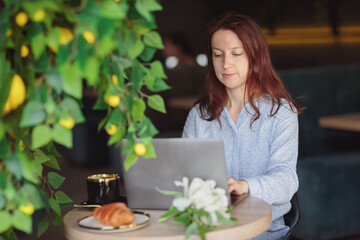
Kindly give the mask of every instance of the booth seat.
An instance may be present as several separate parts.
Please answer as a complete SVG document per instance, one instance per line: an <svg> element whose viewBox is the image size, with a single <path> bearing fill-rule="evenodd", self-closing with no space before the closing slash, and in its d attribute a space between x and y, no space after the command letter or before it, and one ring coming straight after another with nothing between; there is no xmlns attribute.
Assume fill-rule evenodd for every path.
<svg viewBox="0 0 360 240"><path fill-rule="evenodd" d="M319 117L360 112L360 65L351 65L353 66L328 67L309 69L301 69L281 71L279 74L286 88L292 96L301 97L297 100L307 108L299 117L299 159L297 169L300 184L298 194L301 213L300 223L295 230L295 237L302 239L331 239L360 234L360 132L341 131L321 128L318 123Z"/></svg>

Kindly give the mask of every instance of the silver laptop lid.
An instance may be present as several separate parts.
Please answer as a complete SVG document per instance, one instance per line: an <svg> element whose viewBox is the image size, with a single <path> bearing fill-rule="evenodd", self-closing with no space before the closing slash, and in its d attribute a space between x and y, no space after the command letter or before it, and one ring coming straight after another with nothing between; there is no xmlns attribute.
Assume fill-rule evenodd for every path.
<svg viewBox="0 0 360 240"><path fill-rule="evenodd" d="M179 191L182 192L184 188L173 185L175 180L181 181L184 176L188 177L190 183L193 178L198 177L204 180L208 180L212 179L216 181L216 187L224 188L229 198L227 178L223 144L221 140L209 139L157 138L152 140L158 158L153 159L146 159L140 156L136 163L132 166L128 172L123 170L123 175L125 184L128 206L133 209L167 209L172 205L173 196L167 196L162 194L155 190L155 186L163 190ZM121 155L121 162L123 165L126 156Z"/></svg>

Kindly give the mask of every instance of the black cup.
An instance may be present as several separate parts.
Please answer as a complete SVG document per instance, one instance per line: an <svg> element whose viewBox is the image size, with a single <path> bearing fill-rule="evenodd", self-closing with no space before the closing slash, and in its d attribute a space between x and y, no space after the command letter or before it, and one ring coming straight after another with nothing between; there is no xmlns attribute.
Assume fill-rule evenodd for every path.
<svg viewBox="0 0 360 240"><path fill-rule="evenodd" d="M118 174L95 174L87 177L87 183L88 201L86 201L90 204L103 204L120 201L119 195L120 191L119 184L119 178Z"/></svg>

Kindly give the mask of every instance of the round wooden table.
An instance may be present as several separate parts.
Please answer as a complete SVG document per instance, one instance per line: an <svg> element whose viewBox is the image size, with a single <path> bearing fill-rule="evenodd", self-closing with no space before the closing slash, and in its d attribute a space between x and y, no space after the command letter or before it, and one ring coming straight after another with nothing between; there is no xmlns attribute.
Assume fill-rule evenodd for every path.
<svg viewBox="0 0 360 240"><path fill-rule="evenodd" d="M66 238L70 240L116 240L123 239L132 240L138 239L147 240L153 240L157 239L168 240L184 240L185 227L180 224L173 224L171 220L161 223L157 222L158 218L166 211L160 210L144 210L151 215L151 220L149 225L143 228L134 231L106 233L102 232L90 232L78 225L77 221L82 218L90 214L92 210L87 208L75 208L67 213L64 217L64 230ZM249 196L241 201L233 210L231 214L234 217L238 219L232 227L224 226L219 227L205 235L207 240L230 239L247 239L258 235L267 230L271 224L271 208L269 204L258 198ZM193 235L188 239L200 239L197 235Z"/></svg>

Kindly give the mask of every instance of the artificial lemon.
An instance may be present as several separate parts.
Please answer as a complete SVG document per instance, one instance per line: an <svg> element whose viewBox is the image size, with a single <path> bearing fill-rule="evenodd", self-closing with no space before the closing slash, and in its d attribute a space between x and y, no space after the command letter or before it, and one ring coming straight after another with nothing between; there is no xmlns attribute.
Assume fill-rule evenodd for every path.
<svg viewBox="0 0 360 240"><path fill-rule="evenodd" d="M20 205L18 208L20 211L28 215L32 215L34 213L35 209L33 204L31 203L26 204L28 205Z"/></svg>
<svg viewBox="0 0 360 240"><path fill-rule="evenodd" d="M24 102L26 94L26 90L25 85L21 77L17 74L15 74L13 78L10 90L9 96L7 100L8 104L9 103L8 107L6 102L4 110L7 109L8 111L10 105L11 110L14 110L20 105Z"/></svg>
<svg viewBox="0 0 360 240"><path fill-rule="evenodd" d="M71 117L66 118L68 119L60 119L59 122L60 125L68 129L72 129L75 125L75 120Z"/></svg>
<svg viewBox="0 0 360 240"><path fill-rule="evenodd" d="M58 47L56 46L49 46L50 49L55 53L59 52L58 51Z"/></svg>
<svg viewBox="0 0 360 240"><path fill-rule="evenodd" d="M38 10L37 10L33 16L33 18L32 16L33 21L38 22L42 22L45 18L46 14L44 10L42 9Z"/></svg>
<svg viewBox="0 0 360 240"><path fill-rule="evenodd" d="M8 113L12 110L11 107L10 102L7 100L4 107L2 115L6 115Z"/></svg>
<svg viewBox="0 0 360 240"><path fill-rule="evenodd" d="M110 135L114 135L117 131L117 126L115 124L111 124L109 128L106 129L107 133Z"/></svg>
<svg viewBox="0 0 360 240"><path fill-rule="evenodd" d="M28 17L26 13L22 12L20 12L15 16L15 20L16 24L20 26L20 27L25 26L28 21Z"/></svg>
<svg viewBox="0 0 360 240"><path fill-rule="evenodd" d="M83 36L87 42L92 44L93 43L95 42L95 38L94 34L90 31L84 31L82 35L83 35Z"/></svg>
<svg viewBox="0 0 360 240"><path fill-rule="evenodd" d="M19 143L19 148L23 151L26 147L23 141L24 140L20 140Z"/></svg>
<svg viewBox="0 0 360 240"><path fill-rule="evenodd" d="M113 74L115 75L111 75L113 76L111 77L113 85L118 86L119 86L118 78L117 75Z"/></svg>
<svg viewBox="0 0 360 240"><path fill-rule="evenodd" d="M22 58L26 58L29 54L29 49L26 45L22 45L20 50L20 54Z"/></svg>
<svg viewBox="0 0 360 240"><path fill-rule="evenodd" d="M10 37L12 35L13 31L12 29L8 29L6 32L6 37Z"/></svg>
<svg viewBox="0 0 360 240"><path fill-rule="evenodd" d="M144 144L142 143L137 143L134 148L135 155L136 154L140 156L144 155L146 152L146 148Z"/></svg>
<svg viewBox="0 0 360 240"><path fill-rule="evenodd" d="M65 45L69 43L73 38L73 34L72 33L69 29L61 27L60 28L60 38L59 40L60 44Z"/></svg>
<svg viewBox="0 0 360 240"><path fill-rule="evenodd" d="M108 106L109 104L111 107L115 107L119 105L120 103L120 97L115 95L113 96L109 96L107 99Z"/></svg>

